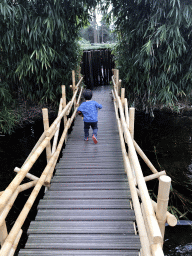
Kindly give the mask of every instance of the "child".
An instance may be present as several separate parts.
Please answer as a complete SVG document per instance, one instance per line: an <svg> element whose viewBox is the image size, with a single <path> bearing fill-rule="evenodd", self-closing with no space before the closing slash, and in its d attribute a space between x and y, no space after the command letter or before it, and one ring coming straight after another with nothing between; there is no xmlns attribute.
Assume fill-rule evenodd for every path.
<svg viewBox="0 0 192 256"><path fill-rule="evenodd" d="M93 141L96 145L98 143L97 138L98 124L97 126L98 120L98 109L102 109L102 105L98 103L95 101L91 100L92 96L92 91L87 89L88 90L84 90L83 95L86 101L81 104L77 110L78 113L83 116L84 124L84 140L87 141L89 140L89 129L91 125L93 131L92 136Z"/></svg>

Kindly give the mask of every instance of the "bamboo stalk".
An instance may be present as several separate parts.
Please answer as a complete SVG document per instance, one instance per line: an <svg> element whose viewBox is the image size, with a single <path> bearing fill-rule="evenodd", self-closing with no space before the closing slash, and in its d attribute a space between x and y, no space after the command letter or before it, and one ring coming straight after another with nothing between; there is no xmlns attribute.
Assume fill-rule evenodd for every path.
<svg viewBox="0 0 192 256"><path fill-rule="evenodd" d="M49 137L56 128L58 123L66 113L69 109L70 108L71 108L74 102L77 92L77 89L71 100L62 111L61 113L55 120L50 127L46 133L46 136Z"/></svg>
<svg viewBox="0 0 192 256"><path fill-rule="evenodd" d="M129 119L128 106L127 98L125 98L124 101L125 108L125 112L126 122L129 130Z"/></svg>
<svg viewBox="0 0 192 256"><path fill-rule="evenodd" d="M3 208L6 204L9 199L20 184L25 177L26 175L33 165L47 145L51 138L52 137L47 137L39 146L30 158L30 160L24 165L23 166L20 171L8 186L3 193L0 198L0 210L1 212Z"/></svg>
<svg viewBox="0 0 192 256"><path fill-rule="evenodd" d="M74 95L76 88L75 76L75 72L76 71L72 70L72 85L73 95ZM75 106L76 103L76 99L75 97L74 104Z"/></svg>
<svg viewBox="0 0 192 256"><path fill-rule="evenodd" d="M32 180L38 180L39 178L34 175L33 175L29 173L28 174L27 172L26 177ZM14 171L18 173L21 169L17 167L15 167Z"/></svg>
<svg viewBox="0 0 192 256"><path fill-rule="evenodd" d="M177 225L177 219L174 215L167 211L166 214L166 220L170 227L171 225L172 227ZM152 204L155 212L156 214L157 207L157 203L151 199ZM141 194L137 188L137 192L140 198L141 198Z"/></svg>
<svg viewBox="0 0 192 256"><path fill-rule="evenodd" d="M131 168L127 154L124 142L123 135L121 128L121 124L118 117L118 113L116 103L115 101L114 104L116 116L119 131L121 146L122 152L126 170L130 188L132 199L133 205L135 212L136 219L139 232L142 249L144 253L143 255L147 256L151 256L149 242L144 222L141 211L140 204L137 193L135 185L133 181L133 177Z"/></svg>
<svg viewBox="0 0 192 256"><path fill-rule="evenodd" d="M59 156L61 150L66 136L69 128L70 126L70 119L68 119L67 123L64 130L59 143L57 149L55 153L56 153L55 159L53 164L45 180L45 185L48 186L50 185L51 177L52 179L53 172Z"/></svg>
<svg viewBox="0 0 192 256"><path fill-rule="evenodd" d="M145 177L144 178L145 181L150 181L154 179L158 178L163 175L166 175L166 172L164 171L160 171L162 172L159 172L155 174L149 175Z"/></svg>
<svg viewBox="0 0 192 256"><path fill-rule="evenodd" d="M62 108L64 109L66 106L66 89L65 85L63 85L61 86L62 90L62 101L63 99L62 104L63 102ZM66 114L63 116L64 126L64 128L67 122L67 115ZM67 135L66 138L65 142L67 142Z"/></svg>
<svg viewBox="0 0 192 256"><path fill-rule="evenodd" d="M149 242L149 248L151 246L152 242L152 238L150 232L148 223L147 219L143 205L143 203L141 203L141 210L144 222L145 227L146 229L147 235Z"/></svg>
<svg viewBox="0 0 192 256"><path fill-rule="evenodd" d="M2 247L8 235L7 228L5 220L4 220L0 227L0 243Z"/></svg>
<svg viewBox="0 0 192 256"><path fill-rule="evenodd" d="M153 243L162 243L162 237L156 218L153 207L151 201L142 172L133 143L132 137L129 130L127 128L126 122L123 113L121 102L118 96L117 97L117 93L115 90L115 96L116 96L120 112L123 127L124 133L128 142L129 150L135 172L138 184L139 189L141 192L141 196L144 207L146 213L149 226L152 239L153 239Z"/></svg>
<svg viewBox="0 0 192 256"><path fill-rule="evenodd" d="M114 69L114 73L115 83L115 87L117 91L119 97L119 70L118 69Z"/></svg>
<svg viewBox="0 0 192 256"><path fill-rule="evenodd" d="M162 250L161 244L159 243L160 244L155 244L151 245L152 255L155 256L164 256L164 254Z"/></svg>
<svg viewBox="0 0 192 256"><path fill-rule="evenodd" d="M9 256L14 256L16 250L19 242L22 234L23 232L21 229L20 230L16 238L10 251L8 255Z"/></svg>
<svg viewBox="0 0 192 256"><path fill-rule="evenodd" d="M52 146L52 150L51 154L54 154L56 150L57 143L59 134L60 122L57 124L57 130L54 136L53 145ZM62 101L63 101L61 97L60 102L59 109L58 113L58 117L59 116L62 110Z"/></svg>
<svg viewBox="0 0 192 256"><path fill-rule="evenodd" d="M125 88L121 88L121 101L123 109L123 113L124 111L125 103L124 105L125 101Z"/></svg>
<svg viewBox="0 0 192 256"><path fill-rule="evenodd" d="M22 192L35 186L37 183L39 179L37 180L36 180L23 184L18 187L19 188L19 192Z"/></svg>
<svg viewBox="0 0 192 256"><path fill-rule="evenodd" d="M133 142L135 148L137 152L141 157L150 169L154 174L159 172L157 170L150 161L142 150L136 142L134 139Z"/></svg>
<svg viewBox="0 0 192 256"><path fill-rule="evenodd" d="M26 203L16 221L10 232L5 241L2 247L0 252L0 256L7 256L11 248L16 236L17 236L28 214L39 192L44 182L46 177L49 172L51 167L54 162L55 156L57 154L55 151L55 153L51 158L49 162L43 172L32 192Z"/></svg>
<svg viewBox="0 0 192 256"><path fill-rule="evenodd" d="M49 121L48 114L48 110L49 109L46 108L42 109L43 118L44 130L46 132L49 128ZM47 163L48 163L51 157L51 147L50 140L47 146L46 145L46 149Z"/></svg>
<svg viewBox="0 0 192 256"><path fill-rule="evenodd" d="M30 188L35 186L37 184L37 180L35 181L30 182L20 185L10 198L6 205L1 213L0 218L0 227L2 226L14 203L17 198L17 197L19 193L24 191Z"/></svg>
<svg viewBox="0 0 192 256"><path fill-rule="evenodd" d="M170 189L171 183L171 178L165 175L159 178L159 185L157 201L157 206L156 215L159 225L161 232L163 238L164 236L166 219L166 215L169 198Z"/></svg>
<svg viewBox="0 0 192 256"><path fill-rule="evenodd" d="M75 72L76 71L72 70L72 85L74 90L76 84L75 79Z"/></svg>
<svg viewBox="0 0 192 256"><path fill-rule="evenodd" d="M134 139L134 127L135 113L135 108L129 108L129 129L132 139Z"/></svg>

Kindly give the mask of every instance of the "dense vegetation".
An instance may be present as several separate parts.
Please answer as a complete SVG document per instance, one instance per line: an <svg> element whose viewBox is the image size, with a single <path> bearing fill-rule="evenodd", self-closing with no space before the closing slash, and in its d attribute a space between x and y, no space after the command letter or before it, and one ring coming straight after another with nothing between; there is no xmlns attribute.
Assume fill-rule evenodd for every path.
<svg viewBox="0 0 192 256"><path fill-rule="evenodd" d="M71 77L71 70L76 69L82 56L80 47L78 43L80 29L88 24L91 12L99 2L102 13L111 5L109 19L113 20L115 31L118 41L114 54L116 59L116 67L120 69L120 76L132 103L139 103L143 109L153 109L154 104L161 103L172 106L177 100L186 95L191 97L192 71L192 56L190 52L192 45L192 5L190 0L131 0L127 1L121 0L112 0L108 1L100 0L34 0L30 1L20 0L16 1L8 0L1 0L0 5L0 28L1 32L0 43L0 129L4 132L9 131L14 124L16 118L12 111L15 99L31 100L33 102L54 102L60 93L60 85L64 83L69 86ZM108 34L105 22L104 24L100 41Z"/></svg>
<svg viewBox="0 0 192 256"><path fill-rule="evenodd" d="M0 67L0 129L4 132L10 131L14 124L16 118L10 109L13 106L15 99L31 100L33 102L54 102L58 95L60 96L60 84L70 85L71 81L71 70L76 69L81 57L80 48L77 42L79 29L85 25L90 15L89 10L96 6L96 1L88 0L77 1L75 0L34 0L30 1L20 0L16 1L8 0L2 0L0 3L0 29L1 33L0 42L0 56L1 60Z"/></svg>
<svg viewBox="0 0 192 256"><path fill-rule="evenodd" d="M188 0L131 0L127 1L121 0L111 0L113 6L111 13L115 19L115 26L118 37L118 45L115 52L117 66L120 70L120 76L127 91L131 97L132 101L139 102L144 109L151 109L155 104L160 103L168 105L172 105L183 96L187 95L191 96L192 74L192 56L191 52L192 44L192 2Z"/></svg>

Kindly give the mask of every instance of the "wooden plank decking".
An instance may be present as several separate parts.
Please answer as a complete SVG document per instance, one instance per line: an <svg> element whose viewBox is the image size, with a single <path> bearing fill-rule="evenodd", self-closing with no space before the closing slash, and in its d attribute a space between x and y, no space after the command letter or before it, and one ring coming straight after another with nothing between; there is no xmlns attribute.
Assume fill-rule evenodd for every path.
<svg viewBox="0 0 192 256"><path fill-rule="evenodd" d="M102 87L94 91L93 99L102 104L104 108L99 111L99 118L98 145L94 144L91 138L88 142L83 142L83 122L79 116L76 119L73 130L63 151L63 155L56 167L56 173L52 180L51 188L46 193L44 197L40 202L37 215L35 221L31 222L28 232L29 236L25 249L22 249L19 254L21 256L34 255L32 256L49 255L128 255L134 256L139 255L140 245L139 235L135 235L134 224L135 216L130 204L130 192L128 187L127 178L124 172L123 162L115 116L114 109L109 87Z"/></svg>

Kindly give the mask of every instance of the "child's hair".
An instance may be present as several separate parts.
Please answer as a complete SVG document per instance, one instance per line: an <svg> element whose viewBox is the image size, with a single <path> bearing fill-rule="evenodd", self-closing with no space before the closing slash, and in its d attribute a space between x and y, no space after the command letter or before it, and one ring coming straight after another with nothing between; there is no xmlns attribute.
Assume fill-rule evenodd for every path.
<svg viewBox="0 0 192 256"><path fill-rule="evenodd" d="M87 89L83 91L83 95L86 101L87 100L91 100L92 96L92 91L88 89Z"/></svg>

